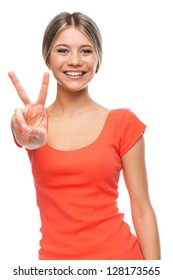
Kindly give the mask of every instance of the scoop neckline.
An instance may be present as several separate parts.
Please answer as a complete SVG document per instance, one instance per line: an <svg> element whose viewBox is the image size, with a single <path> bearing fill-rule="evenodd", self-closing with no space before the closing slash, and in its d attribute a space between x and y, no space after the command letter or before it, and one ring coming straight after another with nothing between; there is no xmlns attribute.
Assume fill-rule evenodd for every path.
<svg viewBox="0 0 173 280"><path fill-rule="evenodd" d="M106 129L107 125L108 122L111 114L113 110L114 109L110 109L107 115L104 123L100 133L96 139L92 142L91 143L84 146L83 147L72 150L63 150L55 148L51 146L46 142L45 147L46 145L46 148L54 152L62 153L66 154L70 153L79 152L87 149L95 145L100 139L104 133Z"/></svg>

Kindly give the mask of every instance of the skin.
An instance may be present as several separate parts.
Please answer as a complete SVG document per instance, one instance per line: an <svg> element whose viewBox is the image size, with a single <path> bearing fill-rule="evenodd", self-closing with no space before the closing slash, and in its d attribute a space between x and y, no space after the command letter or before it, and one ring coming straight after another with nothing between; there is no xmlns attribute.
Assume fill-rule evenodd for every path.
<svg viewBox="0 0 173 280"><path fill-rule="evenodd" d="M141 136L133 147L122 157L123 173L125 181L129 194L131 206L132 217L135 229L139 241L140 247L145 260L161 260L160 244L159 235L156 216L151 203L149 195L147 174L145 160L145 147L144 138L145 137Z"/></svg>
<svg viewBox="0 0 173 280"><path fill-rule="evenodd" d="M49 79L49 73L44 74L40 91L37 101L33 105L30 101L26 93L14 72L9 72L8 74L20 98L24 104L24 109L16 109L11 121L11 127L17 141L20 145L25 147L29 149L34 149L39 147L45 144L47 140L46 124L46 120L45 103L47 95Z"/></svg>
<svg viewBox="0 0 173 280"><path fill-rule="evenodd" d="M50 54L47 65L57 81L57 93L56 98L52 105L47 108L48 118L48 125L46 119L46 111L45 106L48 89L49 79L49 73L44 74L40 92L37 100L33 105L30 101L26 93L14 72L9 72L9 76L16 89L17 92L24 105L24 109L16 109L11 121L11 127L17 142L28 149L34 149L40 147L46 143L54 149L66 150L74 150L86 146L94 141L99 135L102 129L108 114L109 110L101 106L91 99L88 90L88 85L95 75L98 62L97 55L91 42L81 31L71 26L60 33L59 37L55 41ZM124 177L129 194L134 225L144 259L160 259L160 244L157 223L154 211L151 204L148 189L147 175L145 163L144 148L144 138L142 135L133 147L123 156L122 161Z"/></svg>

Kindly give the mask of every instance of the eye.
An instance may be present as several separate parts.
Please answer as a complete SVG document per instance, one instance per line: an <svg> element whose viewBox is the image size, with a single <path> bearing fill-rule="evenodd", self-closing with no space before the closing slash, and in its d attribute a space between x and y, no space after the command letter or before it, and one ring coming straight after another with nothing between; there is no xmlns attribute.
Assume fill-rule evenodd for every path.
<svg viewBox="0 0 173 280"><path fill-rule="evenodd" d="M58 50L57 48L57 52L64 55L68 54L68 50L65 48L59 48Z"/></svg>
<svg viewBox="0 0 173 280"><path fill-rule="evenodd" d="M85 55L91 54L93 51L90 49L82 49L81 52L82 53Z"/></svg>

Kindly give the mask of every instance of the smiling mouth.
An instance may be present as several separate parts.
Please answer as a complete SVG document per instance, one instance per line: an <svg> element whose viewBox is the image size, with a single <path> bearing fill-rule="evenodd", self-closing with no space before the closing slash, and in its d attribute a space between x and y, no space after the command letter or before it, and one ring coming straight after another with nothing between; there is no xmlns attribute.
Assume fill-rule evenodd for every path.
<svg viewBox="0 0 173 280"><path fill-rule="evenodd" d="M71 77L77 77L82 76L87 72L79 71L65 71L64 74Z"/></svg>

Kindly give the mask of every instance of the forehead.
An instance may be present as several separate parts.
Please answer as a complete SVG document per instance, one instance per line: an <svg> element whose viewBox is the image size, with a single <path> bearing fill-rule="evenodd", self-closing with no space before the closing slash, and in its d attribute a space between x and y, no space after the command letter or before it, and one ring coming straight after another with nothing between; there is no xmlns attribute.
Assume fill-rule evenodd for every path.
<svg viewBox="0 0 173 280"><path fill-rule="evenodd" d="M59 44L76 45L88 45L93 46L92 42L91 41L85 34L85 33L78 29L78 28L74 26L70 26L68 27L62 31L60 33L55 40L54 45L58 43Z"/></svg>

